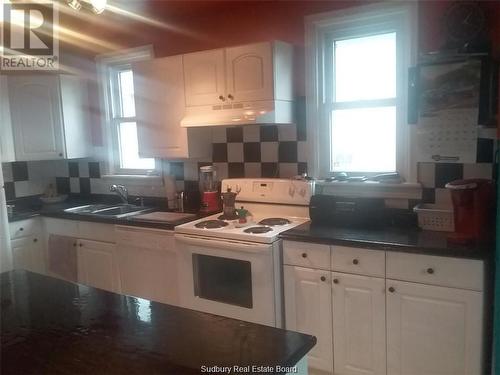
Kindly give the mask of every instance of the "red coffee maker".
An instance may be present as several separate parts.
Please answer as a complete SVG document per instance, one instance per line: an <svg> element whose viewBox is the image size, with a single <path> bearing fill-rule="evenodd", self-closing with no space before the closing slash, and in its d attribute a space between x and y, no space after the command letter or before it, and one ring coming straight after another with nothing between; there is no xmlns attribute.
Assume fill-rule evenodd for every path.
<svg viewBox="0 0 500 375"><path fill-rule="evenodd" d="M455 233L451 234L447 239L451 242L461 244L468 244L482 242L486 242L493 239L494 227L495 197L493 180L484 179L466 179L464 180L457 180L446 184L446 188L450 189L454 210Z"/></svg>

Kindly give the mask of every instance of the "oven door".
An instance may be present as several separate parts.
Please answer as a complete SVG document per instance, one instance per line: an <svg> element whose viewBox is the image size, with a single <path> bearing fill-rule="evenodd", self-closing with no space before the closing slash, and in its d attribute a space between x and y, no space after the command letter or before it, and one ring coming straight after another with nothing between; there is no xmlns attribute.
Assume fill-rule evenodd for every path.
<svg viewBox="0 0 500 375"><path fill-rule="evenodd" d="M275 279L273 245L192 236L181 234L175 234L179 257L180 299L183 307L243 320L272 326L276 326Z"/></svg>

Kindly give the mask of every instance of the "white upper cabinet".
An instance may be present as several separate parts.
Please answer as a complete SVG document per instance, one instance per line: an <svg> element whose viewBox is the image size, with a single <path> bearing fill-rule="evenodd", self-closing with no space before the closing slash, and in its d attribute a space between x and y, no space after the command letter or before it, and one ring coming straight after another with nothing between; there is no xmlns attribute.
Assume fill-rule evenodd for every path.
<svg viewBox="0 0 500 375"><path fill-rule="evenodd" d="M332 305L331 282L330 273L326 271L292 266L284 266L285 322L286 320L286 329L317 336L317 343L314 347L308 354L308 361L310 367L331 373L333 369L332 316Z"/></svg>
<svg viewBox="0 0 500 375"><path fill-rule="evenodd" d="M174 159L178 158L201 157L210 156L210 134L207 129L186 129L181 127L180 123L184 115L185 107L184 93L183 56L173 56L136 63L133 65L139 153L141 157L160 157Z"/></svg>
<svg viewBox="0 0 500 375"><path fill-rule="evenodd" d="M273 56L271 43L259 43L257 44L246 45L226 49L226 66L227 98L231 101L238 101L273 100Z"/></svg>
<svg viewBox="0 0 500 375"><path fill-rule="evenodd" d="M423 375L429 374L450 375L469 375L482 374L482 340L483 294L480 292L398 281L387 279L387 375L404 375L408 374Z"/></svg>
<svg viewBox="0 0 500 375"><path fill-rule="evenodd" d="M7 76L0 76L0 147L0 158L1 162L9 162L15 160L14 141L13 139L12 128L9 104L7 86Z"/></svg>
<svg viewBox="0 0 500 375"><path fill-rule="evenodd" d="M224 98L225 94L225 72L224 49L218 49L187 54L183 56L186 106L194 106L220 104Z"/></svg>
<svg viewBox="0 0 500 375"><path fill-rule="evenodd" d="M333 273L333 297L332 302L333 306L334 358L335 375L386 375L386 352L385 279L340 273Z"/></svg>
<svg viewBox="0 0 500 375"><path fill-rule="evenodd" d="M278 100L289 101L293 100L293 47L285 42L273 41L194 53L184 55L184 67L186 107L210 105L224 105L229 106L234 103Z"/></svg>
<svg viewBox="0 0 500 375"><path fill-rule="evenodd" d="M70 76L56 75L15 75L8 77L8 86L10 109L14 140L16 160L49 160L65 158L81 158L89 155L90 134L86 118L87 106L85 90L79 79Z"/></svg>

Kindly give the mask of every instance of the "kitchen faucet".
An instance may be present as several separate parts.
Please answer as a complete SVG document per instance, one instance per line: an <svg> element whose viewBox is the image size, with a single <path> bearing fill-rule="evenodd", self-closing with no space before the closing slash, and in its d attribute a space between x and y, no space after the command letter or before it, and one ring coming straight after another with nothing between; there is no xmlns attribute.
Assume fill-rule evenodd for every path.
<svg viewBox="0 0 500 375"><path fill-rule="evenodd" d="M127 189L124 185L120 185L114 184L110 186L110 192L114 192L115 193L122 199L123 203L128 204L128 191Z"/></svg>

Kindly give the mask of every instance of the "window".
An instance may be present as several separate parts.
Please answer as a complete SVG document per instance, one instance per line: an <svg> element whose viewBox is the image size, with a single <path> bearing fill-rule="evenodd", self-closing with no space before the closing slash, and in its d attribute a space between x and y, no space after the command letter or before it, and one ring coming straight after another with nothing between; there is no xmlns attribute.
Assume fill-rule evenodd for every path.
<svg viewBox="0 0 500 375"><path fill-rule="evenodd" d="M107 55L99 59L101 75L103 82L103 90L108 129L108 143L110 150L110 169L113 174L151 175L157 173L157 161L152 158L143 158L139 156L133 76L132 62L151 58L151 49L141 48L122 52L111 56Z"/></svg>
<svg viewBox="0 0 500 375"><path fill-rule="evenodd" d="M309 17L307 31L307 42L312 53L307 59L307 81L312 82L307 89L308 101L309 123L317 124L311 149L315 150L316 170L322 178L338 172L346 172L351 175L369 175L387 172L398 172L408 179L408 133L406 123L406 92L407 70L414 54L411 25L412 8L403 4L395 5L377 4Z"/></svg>

